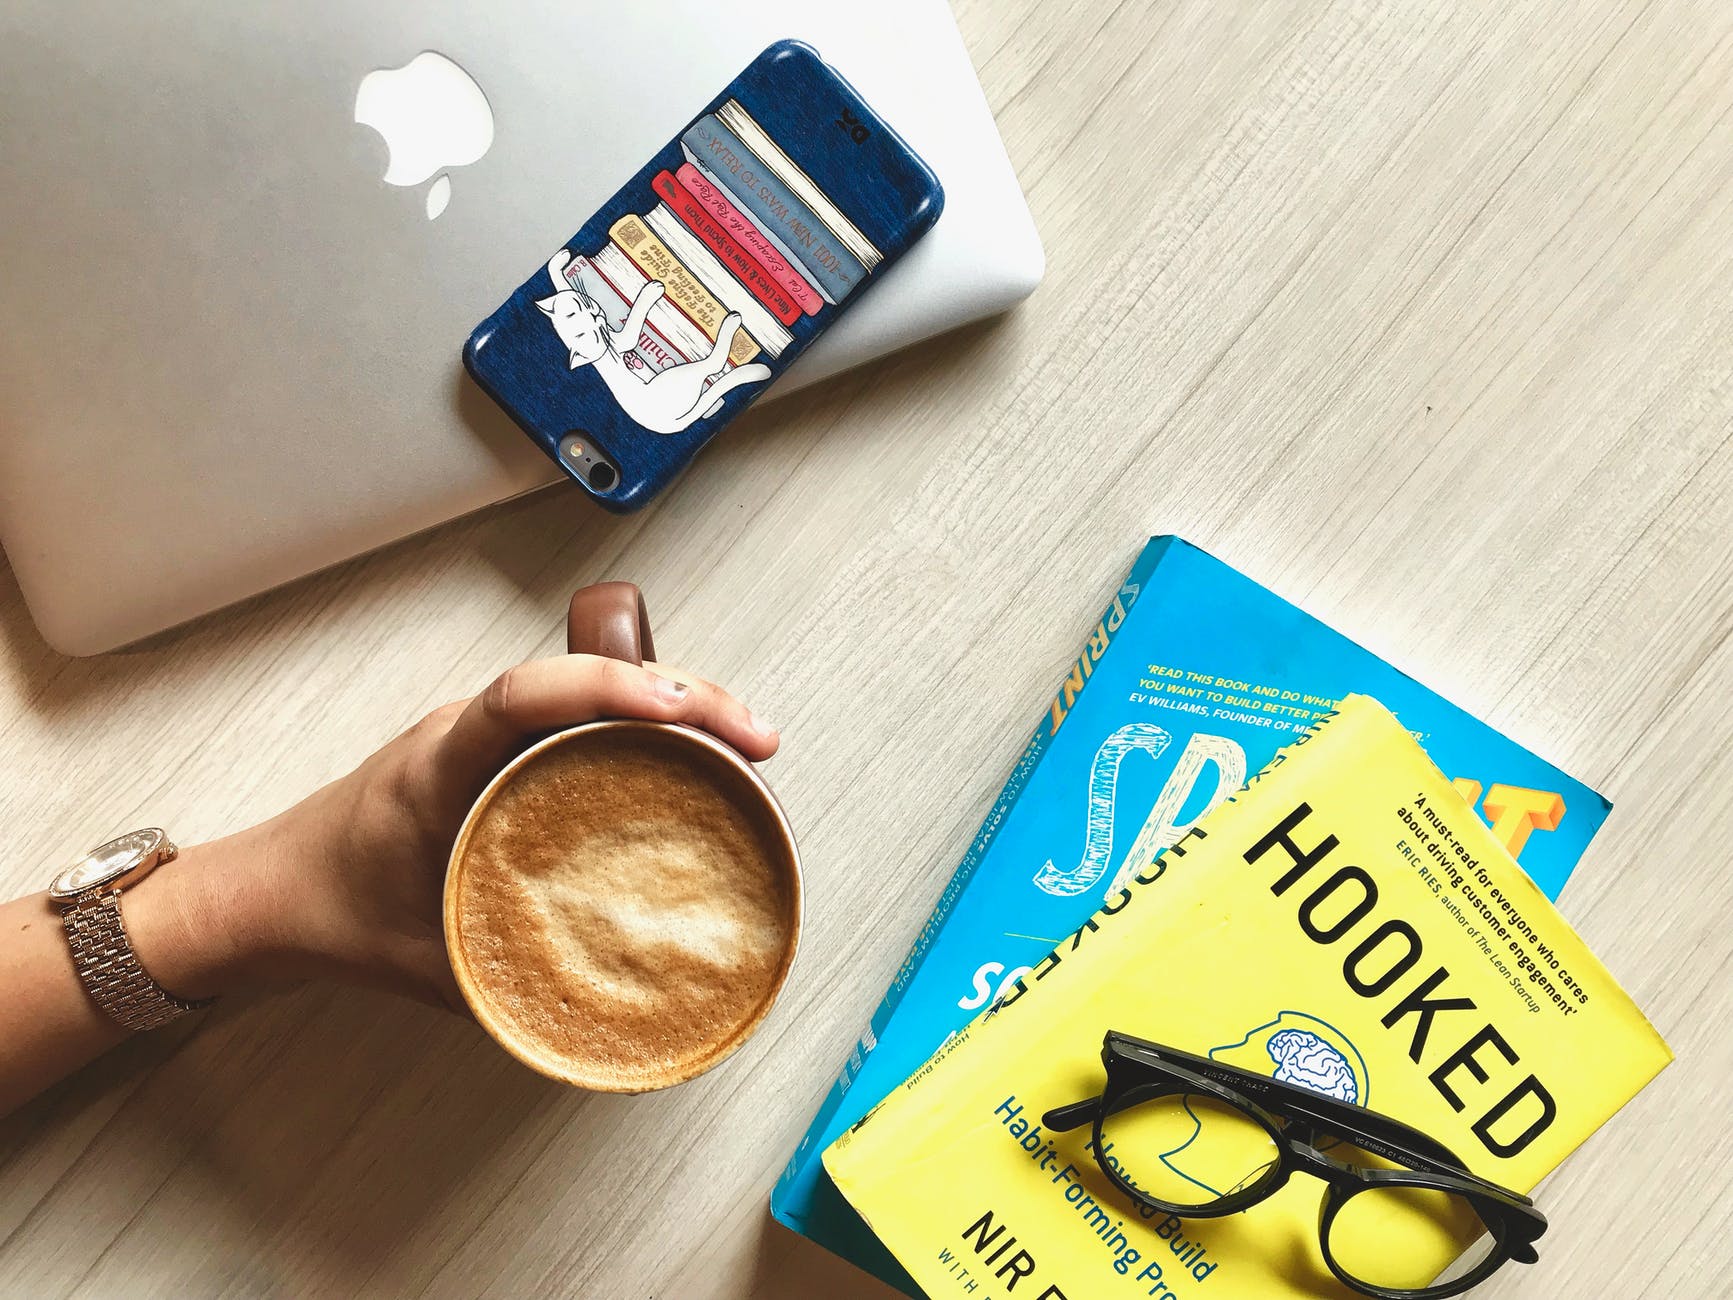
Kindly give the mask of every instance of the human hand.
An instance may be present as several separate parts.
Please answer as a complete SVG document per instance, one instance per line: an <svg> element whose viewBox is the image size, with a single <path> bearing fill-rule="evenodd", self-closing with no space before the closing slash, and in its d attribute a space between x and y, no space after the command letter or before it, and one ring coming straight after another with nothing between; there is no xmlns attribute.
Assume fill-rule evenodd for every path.
<svg viewBox="0 0 1733 1300"><path fill-rule="evenodd" d="M173 991L188 998L212 995L235 983L329 978L386 988L467 1014L449 967L443 936L442 889L449 852L468 810L494 775L527 746L552 731L598 718L625 717L682 723L706 730L756 762L774 754L780 738L733 697L713 684L593 655L569 655L525 663L508 671L477 696L438 709L341 778L270 821L222 840L194 847L128 892L127 912L145 911L155 952L141 950L141 959ZM164 925L164 908L179 922Z"/></svg>

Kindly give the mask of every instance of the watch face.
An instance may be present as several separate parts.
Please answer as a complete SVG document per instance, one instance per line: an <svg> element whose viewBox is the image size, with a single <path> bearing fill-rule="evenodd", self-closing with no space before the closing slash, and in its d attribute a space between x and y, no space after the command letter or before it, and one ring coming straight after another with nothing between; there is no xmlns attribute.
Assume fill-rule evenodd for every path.
<svg viewBox="0 0 1733 1300"><path fill-rule="evenodd" d="M87 890L116 881L143 863L149 855L156 853L163 843L163 831L156 829L133 831L106 843L94 850L81 862L61 873L50 887L50 897L57 899L71 898Z"/></svg>

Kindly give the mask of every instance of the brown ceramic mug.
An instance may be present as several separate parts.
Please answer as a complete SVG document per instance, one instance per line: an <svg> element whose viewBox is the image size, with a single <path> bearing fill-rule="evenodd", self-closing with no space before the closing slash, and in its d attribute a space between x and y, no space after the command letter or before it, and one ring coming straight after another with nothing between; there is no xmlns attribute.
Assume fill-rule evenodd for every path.
<svg viewBox="0 0 1733 1300"><path fill-rule="evenodd" d="M444 934L457 982L478 1023L519 1060L551 1078L590 1090L635 1093L671 1086L704 1073L738 1049L765 1019L792 966L801 926L802 877L794 835L770 788L742 755L707 733L676 725L624 719L586 723L552 735L526 750L495 777L470 810L453 846L444 891ZM568 617L568 649L642 664L655 653L640 591L629 583L605 583L576 593Z"/></svg>

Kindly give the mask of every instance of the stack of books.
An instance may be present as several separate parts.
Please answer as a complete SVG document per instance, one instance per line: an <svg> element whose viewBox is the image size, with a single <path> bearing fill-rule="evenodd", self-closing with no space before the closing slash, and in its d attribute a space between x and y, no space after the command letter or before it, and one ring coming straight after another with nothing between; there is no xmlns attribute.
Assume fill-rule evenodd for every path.
<svg viewBox="0 0 1733 1300"><path fill-rule="evenodd" d="M1610 810L1601 796L1242 575L1176 537L1152 539L1084 642L966 855L774 1191L771 1210L781 1222L916 1296L907 1241L882 1241L826 1171L821 1155L912 1076L938 1072L922 1068L987 1009L1016 995L1051 962L1054 951L1135 885L1163 855L1354 693L1371 696L1394 715L1420 763L1449 773L1448 794L1498 858L1520 860L1534 911L1549 907ZM1201 1018L1141 1024L1143 1034L1203 1053L1216 1046ZM1480 920L1459 887L1484 902L1485 884L1469 878L1450 887L1452 901L1468 922ZM1124 1025L1092 1025L1082 1060L1095 1060L1104 1028L1141 1030L1137 1013ZM925 1126L949 1111L929 1088L919 1109ZM877 1186L895 1160L887 1154L859 1186ZM1159 929L1163 904L1142 905L1146 924ZM1030 1110L1073 1099L1041 1095ZM1394 1078L1380 1081L1379 1094L1400 1093ZM1513 967L1522 954L1506 951L1497 957ZM1271 1006L1269 1022L1296 1008ZM1149 957L1154 928L1139 936ZM922 1239L915 1257L942 1244ZM1507 897L1518 887L1500 877Z"/></svg>
<svg viewBox="0 0 1733 1300"><path fill-rule="evenodd" d="M651 183L660 202L646 212L629 214L612 225L609 243L593 255L573 258L563 270L568 282L598 304L615 330L625 325L630 305L647 282L660 281L667 292L650 312L628 361L655 370L706 357L729 313L742 319L726 364L730 369L762 355L774 360L791 344L794 321L840 303L883 259L879 250L735 100L731 100L700 119L682 137L683 165L659 172Z"/></svg>
<svg viewBox="0 0 1733 1300"><path fill-rule="evenodd" d="M1430 1154L1398 1135L1357 1144L1333 1139L1328 1124L1290 1128L1343 1167L1426 1170L1440 1143L1475 1176L1526 1193L1672 1059L1663 1041L1401 724L1372 698L1349 697L1157 861L1144 866L1080 928L823 1156L832 1178L929 1296L965 1298L1029 1278L1038 1297L1353 1298L1328 1261L1390 1292L1428 1287L1485 1233L1471 1202L1442 1192L1378 1189L1335 1206L1314 1177L1294 1177L1238 1213L1187 1219L1131 1197L1125 1182L1170 1207L1219 1204L1265 1177L1277 1160L1274 1138L1205 1091L1152 1089L1083 1128L1064 1111L1103 1092L1103 1042L1109 1031L1187 1052L1207 1088L1243 1071L1396 1118L1432 1140Z"/></svg>

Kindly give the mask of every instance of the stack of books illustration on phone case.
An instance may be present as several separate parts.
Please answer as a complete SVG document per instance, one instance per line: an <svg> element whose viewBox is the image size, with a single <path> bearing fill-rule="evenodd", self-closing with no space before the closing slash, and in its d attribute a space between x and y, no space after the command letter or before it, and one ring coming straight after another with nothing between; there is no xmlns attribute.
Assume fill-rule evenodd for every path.
<svg viewBox="0 0 1733 1300"><path fill-rule="evenodd" d="M465 367L546 454L611 511L637 510L671 481L704 444L741 413L937 221L944 202L938 178L902 139L812 47L787 39L771 46L682 126L472 333L464 349Z"/></svg>
<svg viewBox="0 0 1733 1300"><path fill-rule="evenodd" d="M538 304L565 341L562 293L576 293L578 311L593 305L599 316L579 321L579 333L603 322L626 349L620 359L646 388L644 403L615 391L628 415L655 432L676 433L703 416L718 414L728 392L772 378L770 366L793 341L789 326L843 301L883 259L878 249L734 99L695 122L680 140L685 161L674 171L660 170L651 184L658 202L646 212L624 215L611 226L609 244L584 257L561 250L548 266L554 295ZM665 375L689 380L672 404L652 400ZM581 338L570 343L573 369L591 360Z"/></svg>

